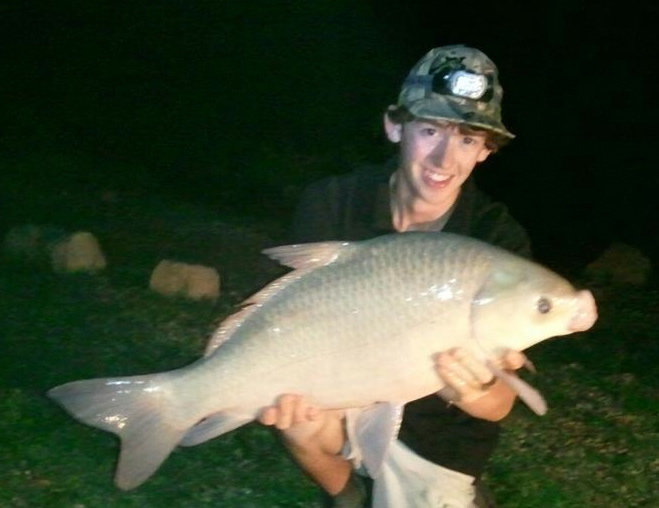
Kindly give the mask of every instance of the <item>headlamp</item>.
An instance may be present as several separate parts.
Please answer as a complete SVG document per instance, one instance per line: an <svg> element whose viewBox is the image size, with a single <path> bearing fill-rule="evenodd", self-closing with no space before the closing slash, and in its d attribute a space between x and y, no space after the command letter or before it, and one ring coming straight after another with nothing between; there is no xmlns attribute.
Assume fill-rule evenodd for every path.
<svg viewBox="0 0 659 508"><path fill-rule="evenodd" d="M487 76L462 69L457 69L435 74L432 85L433 92L443 94L448 94L475 100L481 100L488 101L491 97L491 81Z"/></svg>
<svg viewBox="0 0 659 508"><path fill-rule="evenodd" d="M458 70L446 76L447 87L451 92L454 95L476 100L482 97L487 89L487 80L484 75L477 74L462 70Z"/></svg>
<svg viewBox="0 0 659 508"><path fill-rule="evenodd" d="M448 66L432 74L419 76L415 75L407 77L404 84L407 86L413 86L420 85L428 88L437 94L448 95L483 102L488 102L492 99L494 92L493 83L494 79L492 75L488 75L477 73L467 69L463 66Z"/></svg>

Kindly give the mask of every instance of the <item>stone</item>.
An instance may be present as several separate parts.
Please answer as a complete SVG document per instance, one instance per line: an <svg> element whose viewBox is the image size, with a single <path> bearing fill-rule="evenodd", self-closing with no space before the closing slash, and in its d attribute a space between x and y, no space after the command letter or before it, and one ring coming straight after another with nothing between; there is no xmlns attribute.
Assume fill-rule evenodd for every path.
<svg viewBox="0 0 659 508"><path fill-rule="evenodd" d="M106 268L107 262L99 243L94 235L88 232L75 232L50 246L51 266L56 273L66 273L95 272L100 271Z"/></svg>
<svg viewBox="0 0 659 508"><path fill-rule="evenodd" d="M106 268L107 263L98 241L92 233L81 231L71 233L61 228L52 226L27 224L11 228L5 238L3 246L3 253L13 261L37 265L52 268L56 273L96 272Z"/></svg>
<svg viewBox="0 0 659 508"><path fill-rule="evenodd" d="M220 285L220 278L218 272L213 268L201 265L190 264L169 260L161 260L152 272L149 283L150 289L165 296L180 296L195 300L215 300L219 297Z"/></svg>
<svg viewBox="0 0 659 508"><path fill-rule="evenodd" d="M586 266L584 273L587 279L603 284L643 286L647 284L650 278L652 270L652 264L649 258L639 248L620 242L614 242L594 261Z"/></svg>
<svg viewBox="0 0 659 508"><path fill-rule="evenodd" d="M50 226L45 226L29 224L12 227L7 233L3 243L3 254L13 261L29 263L48 264L50 260L49 250L49 245L66 237L66 233L64 230Z"/></svg>

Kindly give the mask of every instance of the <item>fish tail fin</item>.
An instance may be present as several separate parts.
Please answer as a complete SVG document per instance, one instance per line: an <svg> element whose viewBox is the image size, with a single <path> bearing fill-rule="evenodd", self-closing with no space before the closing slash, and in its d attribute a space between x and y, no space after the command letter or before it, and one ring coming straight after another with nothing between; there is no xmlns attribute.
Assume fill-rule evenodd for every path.
<svg viewBox="0 0 659 508"><path fill-rule="evenodd" d="M48 392L48 396L54 400L75 418L83 423L117 434L121 441L121 450L115 477L115 484L124 491L137 487L151 476L168 456L185 434L189 426L176 421L172 414L168 384L163 378L166 374L157 375L85 380L68 383L54 388Z"/></svg>

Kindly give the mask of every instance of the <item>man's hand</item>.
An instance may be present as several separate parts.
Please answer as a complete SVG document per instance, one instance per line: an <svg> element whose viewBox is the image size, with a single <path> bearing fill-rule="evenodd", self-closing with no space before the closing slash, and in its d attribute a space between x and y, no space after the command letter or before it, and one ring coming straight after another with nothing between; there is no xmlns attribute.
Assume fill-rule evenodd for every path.
<svg viewBox="0 0 659 508"><path fill-rule="evenodd" d="M467 350L460 348L456 348L439 354L435 358L435 367L438 375L446 385L445 389L440 390L439 395L451 402L459 403L461 406L470 404L488 395L493 387L498 384L497 379L488 367ZM523 353L510 350L496 361L497 366L504 370L517 370L529 362Z"/></svg>
<svg viewBox="0 0 659 508"><path fill-rule="evenodd" d="M322 410L308 401L306 397L295 394L284 394L278 398L276 404L265 408L261 413L258 419L261 424L272 426L282 431L282 435L288 447L299 448L313 447L317 446L332 453L338 453L343 445L344 440L343 429L343 419L346 413L342 410Z"/></svg>
<svg viewBox="0 0 659 508"><path fill-rule="evenodd" d="M340 455L346 439L344 426L345 410L323 410L311 404L305 397L294 394L284 394L278 398L275 404L264 409L258 419L262 424L276 427L280 431L285 445L310 476L331 495L336 495L344 489L351 472L351 464Z"/></svg>
<svg viewBox="0 0 659 508"><path fill-rule="evenodd" d="M294 394L286 394L279 397L276 404L265 408L261 413L258 420L265 425L274 426L278 429L285 430L295 425L313 421L318 419L320 413L320 409L308 403L306 399L302 396Z"/></svg>

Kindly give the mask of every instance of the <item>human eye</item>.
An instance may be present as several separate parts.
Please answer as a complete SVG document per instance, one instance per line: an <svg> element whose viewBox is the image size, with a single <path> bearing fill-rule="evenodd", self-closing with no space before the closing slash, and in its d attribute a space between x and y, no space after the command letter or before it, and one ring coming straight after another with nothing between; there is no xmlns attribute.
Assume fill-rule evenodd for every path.
<svg viewBox="0 0 659 508"><path fill-rule="evenodd" d="M426 136L431 137L436 135L438 130L436 127L427 125L421 127L420 130L421 133Z"/></svg>

